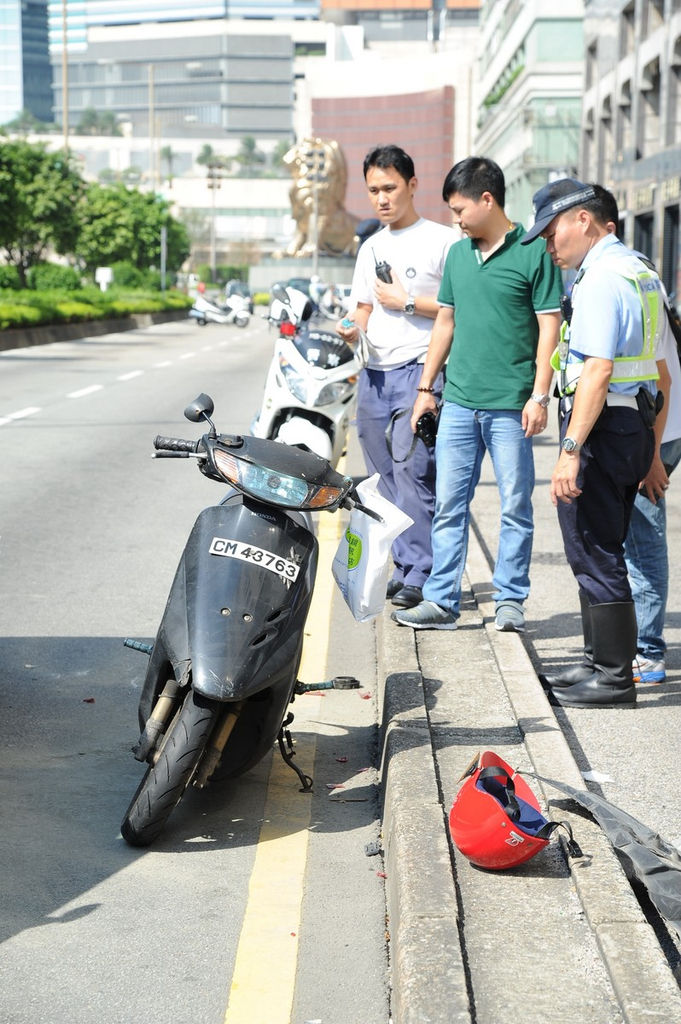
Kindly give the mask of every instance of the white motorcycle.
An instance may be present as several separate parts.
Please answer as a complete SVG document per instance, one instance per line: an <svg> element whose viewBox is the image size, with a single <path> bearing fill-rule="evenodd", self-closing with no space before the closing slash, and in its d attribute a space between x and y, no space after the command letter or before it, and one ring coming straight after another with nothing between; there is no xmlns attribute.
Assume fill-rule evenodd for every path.
<svg viewBox="0 0 681 1024"><path fill-rule="evenodd" d="M279 333L266 381L262 406L251 426L253 436L284 442L289 445L301 445L328 460L334 468L344 451L349 424L355 413L358 376L361 367L351 347L336 334L310 325L313 308L308 296L296 289L275 284L268 319L278 327Z"/></svg>
<svg viewBox="0 0 681 1024"><path fill-rule="evenodd" d="M211 302L199 294L189 312L189 317L195 320L200 326L204 326L208 323L227 324L233 324L244 329L250 323L250 314L248 306L248 300L242 296L236 294L231 296L225 305L220 305Z"/></svg>

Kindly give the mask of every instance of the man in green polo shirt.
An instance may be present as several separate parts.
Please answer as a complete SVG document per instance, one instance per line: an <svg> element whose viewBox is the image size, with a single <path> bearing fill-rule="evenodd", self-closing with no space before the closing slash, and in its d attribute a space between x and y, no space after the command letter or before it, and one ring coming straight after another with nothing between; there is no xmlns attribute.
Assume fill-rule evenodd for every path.
<svg viewBox="0 0 681 1024"><path fill-rule="evenodd" d="M529 591L529 571L533 534L532 493L535 481L531 438L545 429L552 375L549 359L557 344L560 318L561 277L542 244L520 245L525 228L509 221L504 211L505 183L502 171L491 159L471 157L457 163L445 178L442 193L465 237L450 248L438 297L440 304L413 410L412 429L423 413L437 409L432 387L446 361L446 383L436 446L436 508L432 527L433 569L422 590L424 599L414 607L393 612L394 621L418 629L454 629L459 615L462 577L466 560L470 507L486 450L492 459L501 503L501 523L494 577L497 630L524 630L524 603Z"/></svg>

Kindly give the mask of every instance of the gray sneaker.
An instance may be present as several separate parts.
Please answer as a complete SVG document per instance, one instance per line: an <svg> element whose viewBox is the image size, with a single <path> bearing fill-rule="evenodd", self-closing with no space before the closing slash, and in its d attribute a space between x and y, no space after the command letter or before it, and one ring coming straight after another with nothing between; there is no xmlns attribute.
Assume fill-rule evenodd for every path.
<svg viewBox="0 0 681 1024"><path fill-rule="evenodd" d="M495 628L499 631L504 631L523 632L525 628L525 620L522 605L518 602L508 600L499 602L496 606L495 623Z"/></svg>
<svg viewBox="0 0 681 1024"><path fill-rule="evenodd" d="M425 600L410 608L399 609L392 613L391 618L400 625L410 626L415 629L426 629L453 630L457 628L457 616L447 611L431 601Z"/></svg>

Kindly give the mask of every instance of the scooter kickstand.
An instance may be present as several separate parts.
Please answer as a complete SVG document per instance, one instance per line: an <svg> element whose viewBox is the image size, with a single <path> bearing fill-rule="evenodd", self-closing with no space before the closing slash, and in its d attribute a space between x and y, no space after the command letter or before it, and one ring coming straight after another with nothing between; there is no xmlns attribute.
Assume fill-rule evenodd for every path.
<svg viewBox="0 0 681 1024"><path fill-rule="evenodd" d="M278 735L277 740L281 756L284 761L298 776L302 784L300 792L311 792L313 785L313 779L304 773L293 760L295 753L293 749L291 735L290 731L286 728L293 720L294 715L290 712L283 723Z"/></svg>

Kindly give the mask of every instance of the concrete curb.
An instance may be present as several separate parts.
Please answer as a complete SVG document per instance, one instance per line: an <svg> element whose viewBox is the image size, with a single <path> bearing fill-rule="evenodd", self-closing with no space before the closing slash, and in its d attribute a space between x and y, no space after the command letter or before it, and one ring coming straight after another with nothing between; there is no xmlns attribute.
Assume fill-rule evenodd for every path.
<svg viewBox="0 0 681 1024"><path fill-rule="evenodd" d="M377 619L378 641L379 716L381 725L383 820L384 856L387 876L386 893L390 933L392 992L391 1007L394 1024L435 1024L444 1020L441 1008L446 1007L446 1020L452 1024L469 1024L471 1019L466 972L461 949L458 906L432 749L422 676L418 664L412 630L390 631L390 644L386 640L387 628L382 618Z"/></svg>
<svg viewBox="0 0 681 1024"><path fill-rule="evenodd" d="M555 820L570 820L589 852L589 862L568 860L571 875L587 920L596 937L600 952L626 1022L668 1022L681 1019L681 993L651 925L646 920L613 847L598 826L562 808L557 812L549 806L549 816ZM489 563L474 528L469 541L467 573L507 693L523 737L525 747L537 774L562 781L576 789L586 789L585 783L547 697L542 688L522 640L518 634L496 632ZM559 792L532 780L542 791L546 802L560 798Z"/></svg>
<svg viewBox="0 0 681 1024"><path fill-rule="evenodd" d="M382 760L383 830L391 955L393 1024L469 1024L472 1019L458 896L431 739L431 730L414 630L390 627L388 606L377 622L377 639ZM595 823L564 808L549 808L550 817L571 822L588 856L568 863L577 894L594 937L626 1024L664 1024L681 1019L681 993L653 930L643 914L612 846ZM520 635L495 631L490 566L474 524L469 543L467 574L483 624L529 758L537 774L565 782L578 790L586 787L555 715L544 693ZM546 803L563 795L532 780L532 785L542 791Z"/></svg>
<svg viewBox="0 0 681 1024"><path fill-rule="evenodd" d="M0 331L0 351L64 341L76 340L148 327L154 324L183 319L187 318L188 310L166 310L161 312L132 314L126 317L104 320L88 321L70 324L48 325L29 328L19 328Z"/></svg>

